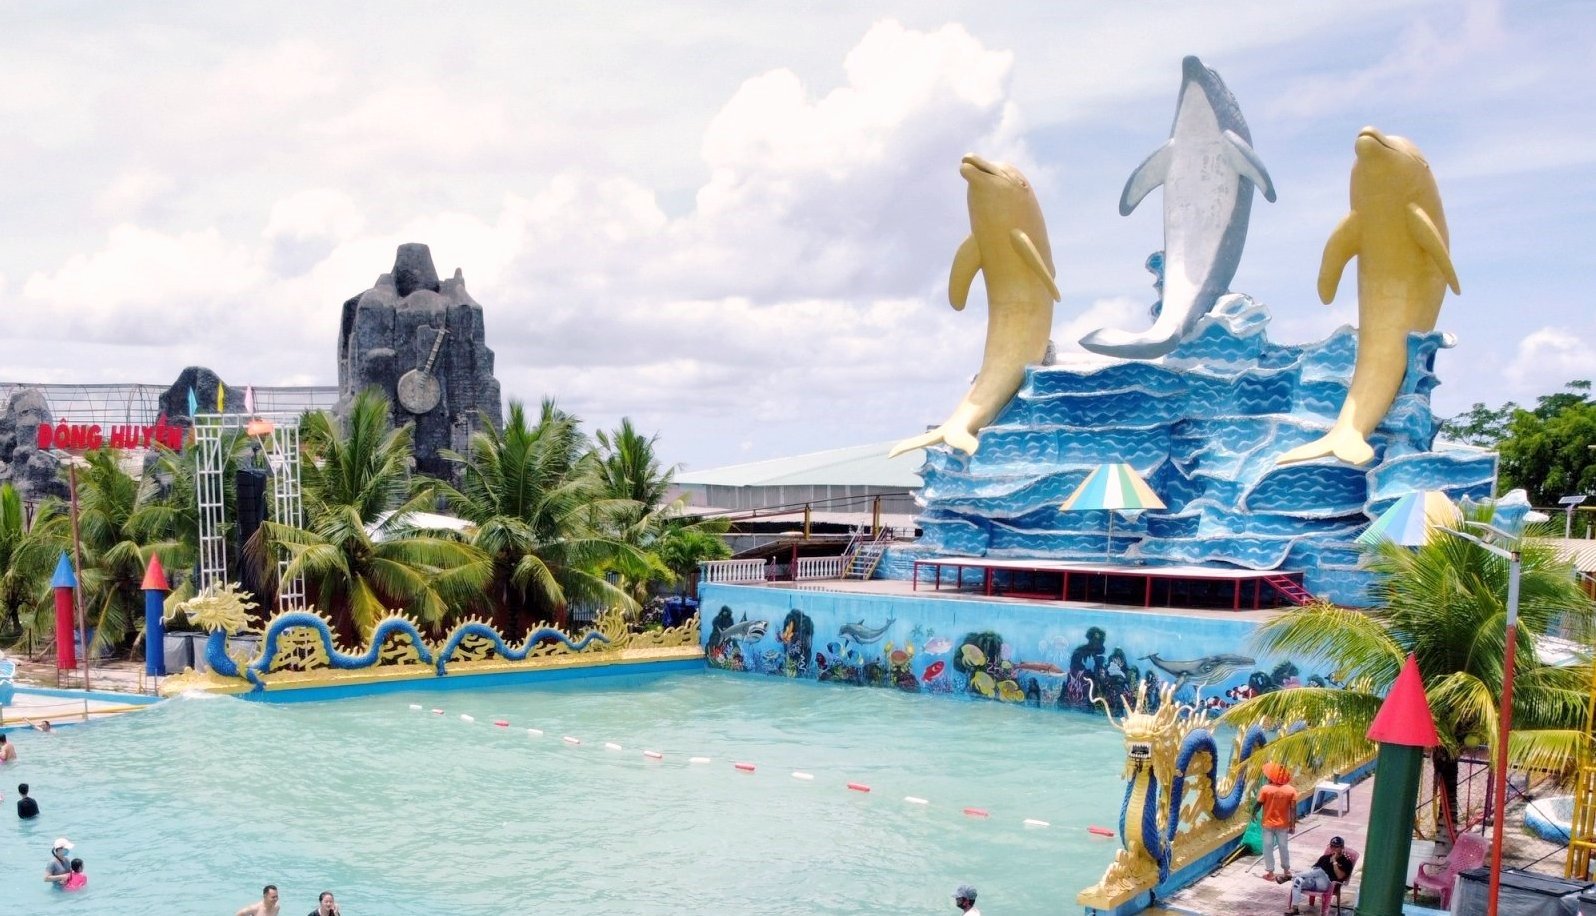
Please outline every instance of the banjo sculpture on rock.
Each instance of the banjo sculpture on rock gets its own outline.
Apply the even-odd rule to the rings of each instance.
[[[448,333],[447,329],[438,329],[427,360],[421,368],[408,370],[399,380],[396,387],[397,398],[402,407],[413,414],[423,414],[435,408],[441,399],[441,388],[437,378],[432,371],[442,345]]]

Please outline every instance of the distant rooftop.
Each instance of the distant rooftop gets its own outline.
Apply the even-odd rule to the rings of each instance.
[[[764,486],[862,486],[887,488],[916,489],[923,483],[915,472],[924,462],[924,451],[918,449],[890,459],[886,456],[896,442],[882,442],[702,470],[679,472],[674,479],[677,485],[745,487]]]
[[[155,423],[159,414],[158,398],[173,384],[123,383],[83,384],[0,382],[0,405],[17,392],[26,389],[37,389],[44,396],[55,419],[87,423],[148,425]],[[331,409],[338,400],[338,388],[334,386],[253,386],[256,410],[263,413],[301,413],[307,410]]]

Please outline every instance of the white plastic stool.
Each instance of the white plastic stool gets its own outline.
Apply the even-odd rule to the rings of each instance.
[[[1328,801],[1339,801],[1340,805],[1339,816],[1345,816],[1350,813],[1350,794],[1353,784],[1329,781],[1316,784],[1310,808],[1315,811],[1321,810],[1321,796],[1328,796]]]

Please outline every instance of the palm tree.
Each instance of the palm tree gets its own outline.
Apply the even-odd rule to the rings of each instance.
[[[529,425],[523,404],[512,401],[504,430],[491,429],[473,434],[469,457],[445,450],[444,456],[464,466],[460,488],[442,487],[453,510],[475,526],[470,541],[492,560],[491,590],[502,631],[513,635],[533,620],[554,620],[563,626],[570,603],[611,604],[634,610],[637,602],[605,577],[608,570],[641,575],[651,567],[648,554],[615,533],[614,522],[636,516],[637,502],[605,493],[602,463],[582,433],[579,420],[544,399],[537,425]]]
[[[91,654],[124,643],[142,613],[142,581],[145,555],[131,522],[139,500],[140,484],[120,466],[118,453],[108,448],[87,452],[77,473],[78,535],[81,558],[78,580],[86,625],[96,629]],[[50,552],[51,557],[73,549],[72,522],[69,507],[58,500],[50,500],[40,510],[30,534],[33,550]]]
[[[432,508],[436,499],[430,481],[410,478],[413,425],[389,429],[390,404],[380,391],[373,389],[358,394],[351,404],[346,431],[326,412],[309,413],[301,426],[307,457],[301,474],[307,523],[301,528],[275,521],[265,524],[271,544],[290,553],[286,576],[303,576],[315,605],[331,614],[343,632],[364,637],[388,611],[402,609],[435,626],[441,626],[452,614],[483,604],[482,590],[493,567],[479,550],[456,539],[420,529],[413,521],[413,514]]]
[[[655,583],[672,584],[688,580],[701,561],[726,558],[732,553],[722,538],[730,523],[722,519],[698,519],[686,515],[687,496],[667,500],[674,483],[675,467],[662,468],[654,447],[659,436],[644,437],[635,430],[629,419],[624,418],[613,433],[600,432],[597,436],[601,460],[600,473],[604,494],[628,508],[612,520],[619,538],[647,555],[651,561],[641,577],[632,577],[625,583],[635,599],[643,600]]]
[[[1303,687],[1266,694],[1240,703],[1223,717],[1235,725],[1305,722],[1308,727],[1280,737],[1271,746],[1274,758],[1293,765],[1345,767],[1371,754],[1375,747],[1363,737],[1408,654],[1416,657],[1442,744],[1431,757],[1453,812],[1457,811],[1457,761],[1462,750],[1498,741],[1498,702],[1503,690],[1506,602],[1509,562],[1462,538],[1439,535],[1417,550],[1385,542],[1369,549],[1377,606],[1365,612],[1322,603],[1293,611],[1263,625],[1254,638],[1260,650],[1333,671],[1332,678],[1346,687]],[[1589,699],[1590,663],[1561,668],[1540,662],[1534,649],[1537,638],[1558,631],[1588,645],[1593,623],[1593,603],[1576,585],[1570,566],[1546,546],[1526,538],[1519,543],[1522,564],[1513,719],[1509,753],[1513,765],[1569,773],[1589,747],[1585,727]]]
[[[0,484],[0,627],[12,636],[24,629],[22,615],[26,613],[30,618],[48,592],[47,582],[54,555],[47,549],[40,549],[39,538],[30,538],[30,531],[20,495],[10,483]]]

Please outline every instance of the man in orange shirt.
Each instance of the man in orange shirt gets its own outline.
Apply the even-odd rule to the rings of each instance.
[[[1290,772],[1276,761],[1264,764],[1263,772],[1269,783],[1260,791],[1258,801],[1262,811],[1263,853],[1266,870],[1262,878],[1271,881],[1286,881],[1292,878],[1289,851],[1289,835],[1295,830],[1298,793],[1290,784]],[[1282,871],[1278,880],[1274,869],[1274,851],[1277,847],[1279,851]]]

